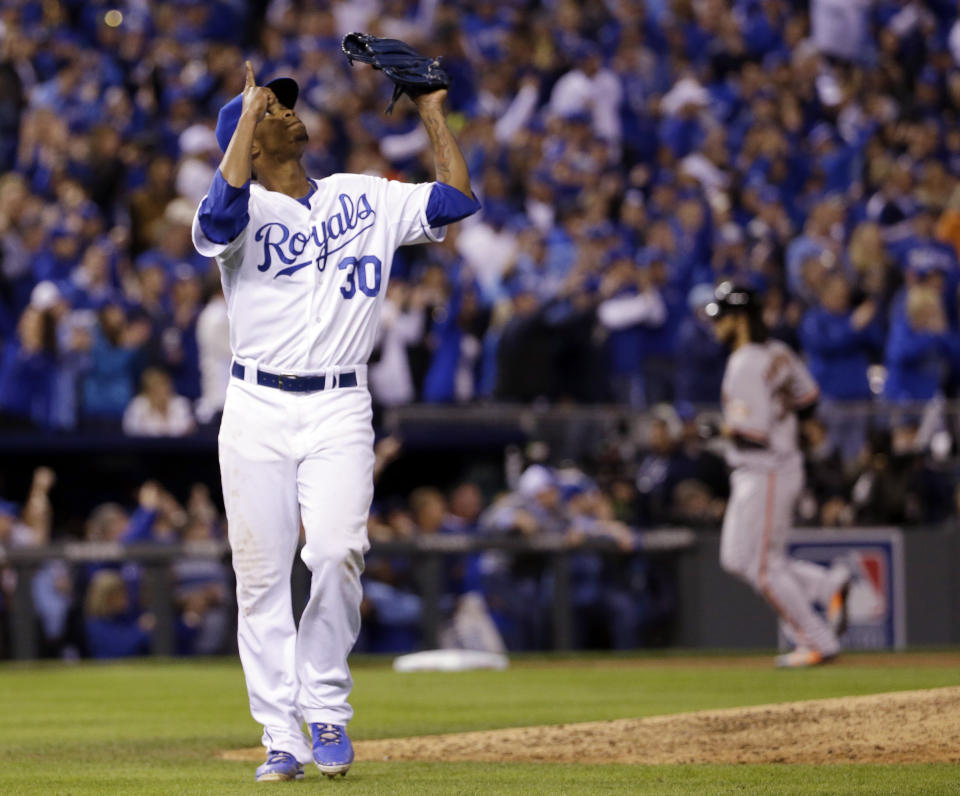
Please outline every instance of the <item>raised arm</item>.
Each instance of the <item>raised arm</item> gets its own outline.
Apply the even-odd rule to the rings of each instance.
[[[447,124],[442,104],[448,94],[444,88],[440,90],[417,96],[414,100],[429,137],[435,160],[436,181],[452,186],[468,197],[473,198],[467,166],[462,153],[454,137]]]
[[[256,85],[251,64],[248,60],[245,64],[246,77],[244,90],[242,94],[242,108],[237,125],[220,165],[220,172],[229,185],[236,188],[243,188],[251,177],[252,150],[254,137],[254,131],[257,124],[265,115],[270,105],[277,101],[270,89]]]
[[[210,188],[199,209],[198,220],[200,229],[209,242],[222,245],[235,240],[248,224],[249,184],[252,172],[254,130],[257,124],[277,101],[271,89],[256,85],[252,68],[248,60],[245,65],[246,75],[245,87],[240,98],[240,115],[219,167],[213,178]],[[225,114],[231,106],[235,109],[235,99],[220,112]]]
[[[30,492],[24,506],[22,515],[24,523],[34,531],[33,544],[46,544],[50,539],[52,524],[52,507],[49,497],[49,493],[56,480],[55,472],[47,467],[38,467],[34,472]]]

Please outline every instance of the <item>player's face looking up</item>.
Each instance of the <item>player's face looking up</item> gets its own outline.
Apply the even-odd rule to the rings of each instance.
[[[256,126],[254,134],[254,144],[253,155],[254,159],[262,153],[275,160],[299,159],[305,147],[308,137],[305,126],[292,109],[284,106],[271,94],[266,113]]]

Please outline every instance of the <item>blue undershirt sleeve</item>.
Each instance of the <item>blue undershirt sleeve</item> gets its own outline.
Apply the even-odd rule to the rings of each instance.
[[[433,186],[426,208],[426,215],[429,225],[434,228],[443,226],[460,220],[476,212],[481,206],[475,196],[468,197],[456,188],[437,181]]]
[[[209,192],[202,202],[198,216],[199,225],[205,236],[214,243],[225,244],[235,239],[248,224],[249,181],[239,189],[228,184],[218,169],[215,173]]]
[[[129,520],[128,525],[118,541],[124,544],[132,544],[152,541],[152,535],[153,527],[158,515],[156,511],[138,507]]]

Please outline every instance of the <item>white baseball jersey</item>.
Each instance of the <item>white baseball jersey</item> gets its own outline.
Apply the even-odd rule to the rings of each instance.
[[[365,175],[337,174],[315,181],[316,190],[309,200],[310,208],[295,199],[251,182],[248,210],[250,220],[244,231],[228,244],[218,244],[206,238],[195,215],[192,240],[201,254],[215,258],[220,268],[229,317],[231,349],[237,359],[277,373],[306,374],[365,363],[373,349],[380,312],[395,250],[400,246],[444,239],[445,227],[430,228],[425,209],[434,183],[408,184]]]
[[[727,460],[731,467],[770,469],[789,462],[797,463],[801,457],[798,447],[796,409],[807,406],[818,397],[818,387],[804,364],[788,346],[776,339],[761,343],[750,343],[739,348],[730,355],[722,384],[723,420],[731,430],[766,447],[760,448],[742,448],[732,445],[728,447]]]

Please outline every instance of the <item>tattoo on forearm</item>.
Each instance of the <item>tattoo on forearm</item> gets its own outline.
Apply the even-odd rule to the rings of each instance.
[[[453,142],[452,135],[447,126],[445,120],[442,116],[428,115],[423,121],[432,145],[435,159],[436,177],[439,182],[449,183],[451,179],[453,153],[452,148]]]

